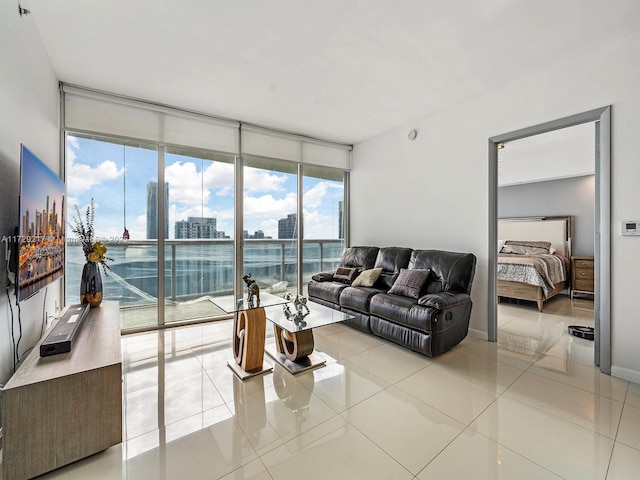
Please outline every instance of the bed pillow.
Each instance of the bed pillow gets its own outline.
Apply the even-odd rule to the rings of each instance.
[[[506,240],[504,239],[500,240],[498,240],[498,252],[499,254],[502,250],[506,242]]]
[[[388,293],[418,299],[422,288],[430,275],[431,271],[430,269],[407,269],[401,268],[400,272],[394,283]]]
[[[524,255],[537,255],[548,254],[549,250],[543,248],[526,246],[520,245],[505,245],[502,249],[501,253],[513,254]]]
[[[542,248],[548,251],[551,247],[551,242],[545,241],[535,241],[513,240],[507,240],[504,245],[516,245],[530,247]]]
[[[357,286],[364,287],[372,287],[375,283],[379,277],[382,271],[382,268],[372,268],[374,269],[363,270],[354,280],[351,285],[355,287]]]
[[[340,282],[345,283],[350,285],[354,279],[355,279],[359,272],[358,268],[338,267],[336,271],[333,275],[333,279]]]

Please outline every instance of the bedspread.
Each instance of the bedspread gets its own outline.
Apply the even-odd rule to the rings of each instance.
[[[554,285],[566,280],[566,259],[560,256],[548,254],[535,255],[498,254],[498,271],[497,276],[498,280],[503,280],[524,283],[541,287],[546,300],[548,293],[554,289]]]

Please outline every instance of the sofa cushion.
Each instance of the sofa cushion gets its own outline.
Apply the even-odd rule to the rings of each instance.
[[[376,260],[379,249],[378,247],[360,246],[356,246],[345,249],[340,260],[339,266],[346,267],[353,267],[365,269],[373,268]]]
[[[375,268],[371,269],[365,270],[358,275],[352,283],[352,287],[372,287],[375,283],[379,277],[382,271],[382,268]]]
[[[382,272],[375,286],[388,291],[392,286],[399,273],[402,268],[407,268],[411,257],[412,249],[400,247],[384,247],[380,248],[375,263],[375,268],[382,268]]]
[[[390,294],[400,295],[413,298],[419,298],[422,289],[425,284],[426,283],[431,271],[428,269],[406,269],[402,268],[392,287],[388,292]]]
[[[359,274],[360,270],[355,267],[338,267],[333,276],[333,280],[340,282],[350,285],[357,275]]]
[[[345,309],[354,310],[365,313],[369,313],[370,302],[374,295],[375,295],[384,291],[376,288],[366,287],[355,287],[351,286],[343,290],[340,295],[340,305],[341,309]]]
[[[400,323],[404,323],[405,322],[400,320],[407,315],[410,308],[417,304],[416,299],[408,297],[385,293],[381,293],[372,297],[370,304],[370,314],[392,321]]]
[[[348,287],[347,284],[336,282],[319,282],[311,280],[308,285],[308,293],[309,297],[315,297],[334,304],[338,307],[341,291]]]
[[[440,312],[437,309],[426,306],[418,305],[415,299],[407,297],[389,294],[381,293],[372,298],[370,304],[370,313],[372,318],[377,317],[401,325],[424,332],[432,332],[432,322]]]
[[[425,293],[436,293],[444,291],[453,291],[470,293],[476,265],[476,256],[470,253],[461,253],[436,250],[413,250],[409,264],[409,268],[413,268],[430,269],[432,273]]]

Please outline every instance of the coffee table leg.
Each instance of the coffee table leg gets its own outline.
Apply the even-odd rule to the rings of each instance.
[[[314,349],[314,340],[312,330],[306,330],[301,332],[293,333],[289,332],[274,324],[274,331],[276,343],[276,348],[279,353],[283,353],[290,361],[294,362],[306,357],[312,353]]]
[[[256,308],[236,313],[234,318],[233,341],[233,350],[235,362],[246,372],[260,372],[263,368],[263,364],[266,329],[266,316],[264,308]]]

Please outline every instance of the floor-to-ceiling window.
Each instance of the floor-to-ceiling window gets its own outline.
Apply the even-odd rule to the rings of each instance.
[[[306,285],[313,274],[322,271],[335,270],[345,245],[345,217],[344,213],[345,203],[345,175],[344,171],[332,168],[315,166],[303,166],[303,230],[304,234],[303,253],[303,292],[306,296]]]
[[[295,292],[297,288],[297,270],[298,266],[297,251],[298,224],[297,211],[298,198],[297,177],[297,164],[280,160],[245,156],[243,175],[244,184],[243,209],[243,273],[251,275],[263,289],[275,293],[287,290]]]
[[[168,186],[167,216],[168,234],[165,246],[165,323],[210,317],[214,313],[218,313],[209,299],[216,296],[232,294],[233,290],[233,273],[234,255],[233,242],[234,220],[234,155],[182,147],[166,147],[164,180]]]
[[[67,218],[72,218],[74,203],[83,212],[94,198],[96,237],[107,243],[111,272],[103,277],[105,300],[119,300],[123,330],[147,329],[173,322],[208,320],[224,313],[209,300],[217,296],[244,292],[241,275],[250,273],[262,289],[279,295],[286,291],[304,293],[307,280],[316,271],[334,268],[345,244],[347,219],[346,197],[350,147],[257,127],[250,127],[231,121],[64,85],[63,90],[63,127],[66,137],[66,178],[68,187]],[[66,277],[66,303],[78,303],[81,270],[84,260],[79,245],[70,244]]]
[[[114,260],[107,262],[110,268],[106,275],[102,274],[104,298],[120,301],[123,326],[137,327],[157,324],[157,300],[158,296],[157,269],[157,220],[149,215],[157,211],[148,204],[148,193],[153,186],[157,187],[157,148],[153,145],[104,137],[75,134],[66,134],[67,219],[72,220],[74,216],[86,223],[86,210],[93,200],[95,238],[103,241],[107,247],[107,256]],[[67,229],[67,261],[65,274],[66,286],[66,304],[79,303],[80,278],[85,260],[80,243],[76,241],[68,224]]]

